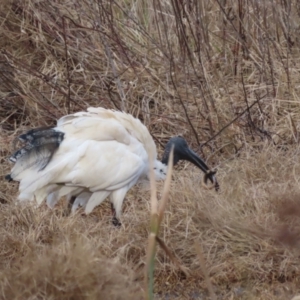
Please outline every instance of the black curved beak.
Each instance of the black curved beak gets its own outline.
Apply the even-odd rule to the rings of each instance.
[[[205,174],[206,173],[210,170],[206,164],[194,151],[189,148],[187,148],[183,154],[183,155],[182,159],[186,160],[192,163],[202,170]]]

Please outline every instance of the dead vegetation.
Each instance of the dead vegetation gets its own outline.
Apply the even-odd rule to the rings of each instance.
[[[289,299],[299,292],[299,196],[299,93],[300,48],[299,29],[300,7],[298,1],[262,0],[145,1],[141,0],[119,1],[64,1],[6,0],[0,2],[0,175],[6,175],[10,167],[6,159],[12,149],[14,139],[21,131],[35,126],[54,125],[57,118],[69,112],[77,111],[93,105],[125,110],[140,118],[148,127],[158,146],[163,146],[168,136],[181,134],[213,166],[217,166],[221,193],[201,189],[199,174],[189,165],[182,165],[174,171],[170,199],[162,225],[161,236],[190,271],[190,278],[185,278],[160,249],[157,254],[154,284],[158,299],[204,299],[209,298],[195,243],[201,245],[208,273],[215,292],[220,299]],[[141,187],[134,188],[128,196],[121,229],[116,231],[109,223],[110,216],[105,204],[89,216],[63,217],[63,203],[52,212],[44,206],[38,209],[15,205],[18,184],[2,182],[0,188],[0,265],[0,298],[16,299],[141,299],[143,295],[144,266],[150,220],[150,193]]]

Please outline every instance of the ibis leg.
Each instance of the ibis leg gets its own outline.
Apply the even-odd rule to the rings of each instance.
[[[111,209],[113,218],[112,221],[113,225],[117,227],[120,227],[121,225],[120,221],[117,219],[116,215],[116,211],[114,207],[113,203],[111,203]]]
[[[71,213],[72,207],[76,199],[76,196],[72,196],[69,200],[67,204],[67,207],[65,211],[65,216],[69,216]]]

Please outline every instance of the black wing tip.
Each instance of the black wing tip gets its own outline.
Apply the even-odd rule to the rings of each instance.
[[[56,139],[58,143],[62,142],[64,138],[64,132],[59,131],[54,129],[56,127],[41,127],[39,128],[35,128],[28,131],[20,135],[19,135],[18,139],[23,143],[27,143],[32,145],[34,146],[39,145],[45,143],[52,142]]]
[[[30,167],[33,167],[33,165],[39,165],[40,167],[39,171],[43,170],[49,163],[53,156],[55,152],[63,141],[65,133],[57,130],[53,127],[42,127],[38,128],[32,129],[23,134],[19,135],[18,139],[23,143],[23,147],[14,152],[8,159],[13,163],[17,163],[21,160],[21,165],[25,163],[26,165],[26,160],[32,158]],[[9,175],[4,178],[10,182],[14,179]],[[35,155],[36,156],[35,163],[33,160]],[[30,166],[22,166],[23,169]]]
[[[13,177],[12,179],[11,174],[9,174],[5,176],[5,180],[7,180],[9,182],[13,181]]]

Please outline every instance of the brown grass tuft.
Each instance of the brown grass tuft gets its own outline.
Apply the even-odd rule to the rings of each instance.
[[[120,264],[109,261],[104,257],[99,256],[97,249],[93,247],[87,240],[81,236],[70,238],[66,241],[52,243],[46,248],[30,247],[26,250],[26,254],[16,259],[12,266],[1,273],[1,279],[2,283],[1,288],[3,299],[56,299],[59,297],[61,299],[131,299],[138,296],[139,290],[132,281],[132,275],[123,267]],[[134,285],[136,289],[136,293],[134,293]],[[8,246],[13,247],[12,243]]]

